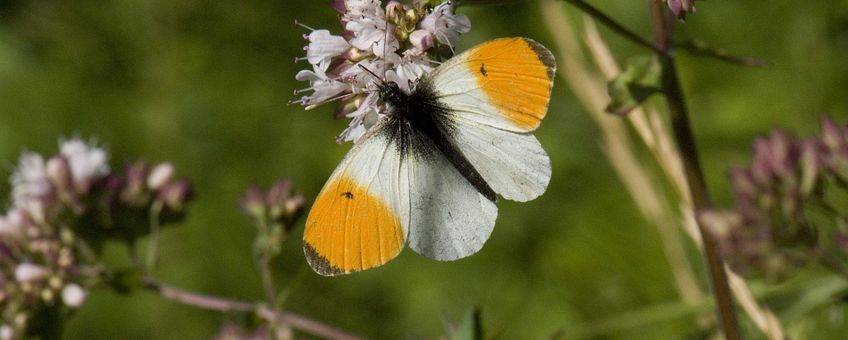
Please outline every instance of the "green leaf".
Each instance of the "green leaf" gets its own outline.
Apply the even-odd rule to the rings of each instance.
[[[608,84],[608,89],[611,100],[606,109],[607,112],[620,115],[626,114],[639,105],[645,100],[654,94],[661,92],[662,71],[662,67],[658,59],[653,56],[639,56],[628,61],[626,69]]]
[[[478,307],[475,307],[468,310],[456,328],[452,330],[449,339],[454,340],[483,340],[483,334],[481,318],[481,313]]]

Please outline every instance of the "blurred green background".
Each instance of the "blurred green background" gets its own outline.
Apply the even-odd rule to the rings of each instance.
[[[238,210],[238,200],[251,182],[266,186],[278,177],[291,177],[309,202],[351,145],[337,145],[333,139],[348,123],[331,119],[331,105],[310,111],[286,104],[295,89],[305,87],[293,75],[308,64],[292,62],[303,52],[305,29],[294,25],[295,18],[313,27],[340,31],[337,14],[323,1],[5,1],[0,1],[0,161],[8,176],[22,148],[52,155],[60,136],[94,137],[111,151],[113,167],[134,159],[172,162],[181,174],[194,180],[197,195],[185,223],[162,233],[162,260],[155,276],[168,283],[198,292],[256,301],[264,298],[250,248],[255,229]],[[274,261],[275,278],[287,291],[286,308],[365,337],[427,339],[445,334],[444,320],[458,320],[469,307],[480,306],[487,335],[506,339],[585,334],[608,338],[701,338],[691,310],[681,307],[655,228],[644,221],[601,152],[596,126],[560,79],[547,118],[536,134],[551,156],[554,174],[546,195],[526,204],[501,201],[496,229],[481,252],[464,260],[446,263],[433,261],[409,251],[380,269],[337,278],[323,278],[311,272],[301,252],[302,220],[284,246],[283,255]],[[770,60],[771,68],[753,70],[680,53],[680,68],[710,188],[720,205],[730,204],[725,170],[748,161],[751,140],[777,126],[804,135],[818,131],[818,117],[826,113],[845,123],[848,112],[848,1],[698,1],[698,12],[680,27],[679,38],[697,38],[739,54]],[[208,338],[228,316],[173,303],[144,291],[125,296],[99,289],[69,323],[64,336],[71,339],[142,338]],[[552,47],[552,33],[545,30],[536,1],[507,6],[461,8],[472,20],[472,31],[461,39],[460,50],[495,37],[525,35]],[[801,333],[837,336],[848,330],[843,306],[807,310],[786,323]],[[644,36],[650,36],[645,1],[592,2]],[[620,61],[646,52],[601,29]],[[107,249],[107,262],[115,266],[129,264],[125,248],[115,244]],[[774,302],[790,305],[793,296]],[[748,333],[758,336],[747,321]]]

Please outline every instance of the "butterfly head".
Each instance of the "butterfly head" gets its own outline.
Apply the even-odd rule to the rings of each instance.
[[[392,81],[388,81],[378,84],[378,93],[380,98],[383,102],[391,105],[396,106],[401,102],[406,95],[400,88],[398,84]]]

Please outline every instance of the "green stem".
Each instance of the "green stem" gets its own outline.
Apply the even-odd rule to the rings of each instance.
[[[650,8],[651,19],[655,42],[664,52],[659,55],[663,68],[663,90],[669,111],[672,128],[678,148],[681,153],[685,177],[688,183],[694,211],[696,215],[706,209],[710,209],[712,204],[706,186],[705,178],[699,160],[698,151],[693,134],[683,92],[677,73],[671,41],[674,20],[664,9],[661,2],[654,0],[648,0]],[[740,333],[724,263],[718,250],[718,240],[697,220],[709,272],[709,277],[713,291],[722,330],[726,338],[734,340],[740,338]]]
[[[628,29],[595,7],[582,0],[564,0],[578,8],[585,13],[589,15],[623,37],[639,45],[649,49],[656,53],[661,55],[667,52],[666,51],[653,43],[643,38],[634,32]]]
[[[146,269],[148,273],[152,272],[158,262],[159,244],[159,232],[160,226],[159,219],[164,203],[160,200],[156,200],[152,205],[149,213],[150,233],[146,261]]]
[[[270,251],[267,243],[270,242],[271,235],[271,231],[270,227],[265,219],[260,219],[257,221],[260,231],[259,242],[255,245],[256,259],[266,297],[271,307],[276,309],[277,305],[276,296],[276,291],[274,287],[272,274],[270,268],[270,263],[271,251]]]

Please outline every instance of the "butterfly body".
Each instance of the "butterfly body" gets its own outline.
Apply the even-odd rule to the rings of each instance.
[[[389,81],[378,85],[381,100],[389,107],[387,115],[367,132],[354,146],[330,178],[310,211],[304,235],[304,248],[307,260],[315,271],[323,275],[345,274],[382,265],[397,256],[406,243],[418,253],[437,260],[455,260],[477,252],[491,234],[497,214],[496,195],[518,201],[531,200],[544,192],[550,178],[550,160],[532,133],[546,113],[553,79],[553,58],[549,51],[534,41],[524,38],[505,38],[490,41],[448,60],[422,79],[407,93]]]

